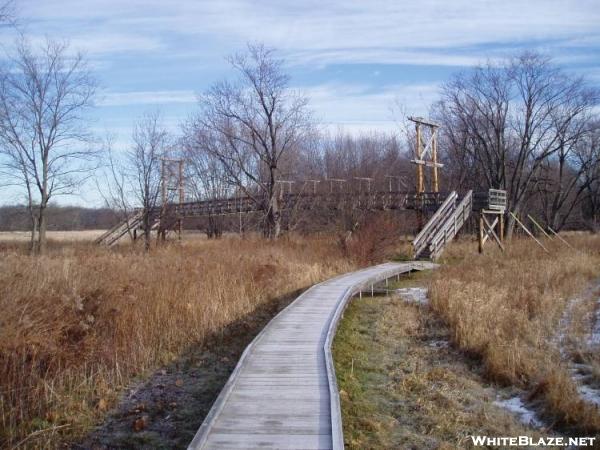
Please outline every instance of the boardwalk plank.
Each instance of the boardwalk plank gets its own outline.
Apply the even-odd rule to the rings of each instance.
[[[337,277],[312,287],[274,318],[247,348],[234,371],[188,449],[236,449],[240,448],[283,449],[343,449],[338,393],[330,350],[331,341],[336,325],[349,298],[360,289],[367,290],[375,282],[406,272],[435,267],[429,263],[406,262],[384,264]]]

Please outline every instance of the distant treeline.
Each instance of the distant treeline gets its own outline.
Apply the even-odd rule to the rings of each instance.
[[[111,208],[88,208],[72,206],[63,206],[49,205],[47,210],[48,218],[48,230],[55,230],[68,231],[75,230],[106,229],[115,225],[119,219],[117,215]],[[29,214],[25,205],[10,205],[0,207],[0,231],[26,231],[31,229],[31,224]]]

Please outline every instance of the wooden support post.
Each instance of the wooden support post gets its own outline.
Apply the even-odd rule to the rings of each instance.
[[[421,123],[416,123],[416,158],[419,162],[422,156],[422,152],[421,127]],[[417,168],[417,194],[420,196],[424,191],[423,164],[416,164]]]
[[[178,220],[178,239],[181,240],[182,238],[183,218],[181,208],[184,202],[185,198],[184,192],[183,173],[183,160],[179,160],[178,164],[179,168],[178,174],[179,180],[178,179],[179,200],[179,204],[180,208]]]
[[[157,233],[157,244],[161,237],[164,242],[165,236],[163,228],[164,227],[166,211],[168,199],[167,190],[167,176],[166,171],[167,167],[165,159],[161,159],[161,197],[162,203],[160,213],[158,226]]]
[[[492,236],[492,232],[498,222],[498,218],[495,218],[493,222],[490,225],[489,223],[485,217],[485,215],[483,215],[484,219],[484,224],[485,222],[486,227],[483,240],[485,244],[490,237]]]
[[[490,224],[485,217],[485,216],[482,212],[482,217],[485,224],[487,226],[488,232],[486,232],[486,237],[490,234],[492,235],[500,248],[503,252],[505,250],[500,240],[496,234],[494,230],[497,221],[498,221],[497,217],[491,225]]]
[[[438,169],[437,160],[437,128],[432,128],[432,149],[433,171],[433,191],[438,194],[439,191]]]
[[[528,214],[528,217],[532,222],[545,236],[551,240],[552,240],[552,237],[546,233],[546,232],[541,226],[532,216]]]
[[[550,227],[548,227],[549,231],[550,231],[562,242],[570,248],[574,250],[577,250],[564,239],[556,232]]]
[[[481,255],[483,253],[484,237],[484,224],[483,213],[480,213],[479,216],[478,238],[478,250]]]
[[[504,240],[504,213],[500,213],[502,214],[499,214],[499,238],[502,243]]]
[[[545,252],[549,254],[550,253],[539,240],[535,238],[535,237],[525,226],[517,217],[511,210],[510,213],[515,220],[521,227],[538,245],[543,248]]]

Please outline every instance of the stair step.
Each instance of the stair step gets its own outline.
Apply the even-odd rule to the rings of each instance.
[[[436,259],[443,250],[446,244],[453,239],[470,215],[472,207],[472,191],[470,191],[460,200],[454,191],[430,219],[419,234],[413,243],[415,246],[415,259]],[[432,251],[431,245],[435,247]],[[418,241],[418,245],[414,243]]]

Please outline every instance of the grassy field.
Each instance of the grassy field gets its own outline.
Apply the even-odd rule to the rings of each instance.
[[[231,236],[213,242],[197,235],[144,252],[127,244],[109,250],[86,243],[97,234],[89,232],[51,236],[48,255],[38,259],[26,255],[26,243],[0,237],[0,412],[0,447],[51,448],[80,441],[85,449],[98,442],[127,448],[143,445],[167,448],[179,447],[192,435],[247,343],[275,313],[304,288],[333,275],[397,255],[407,256],[407,243],[398,244],[383,225],[363,230],[343,246],[339,237],[286,237],[275,242]],[[431,307],[426,318],[417,306],[368,299],[349,308],[352,334],[342,328],[339,335],[350,344],[337,355],[340,372],[350,371],[341,400],[351,401],[358,420],[344,412],[351,435],[349,445],[357,449],[409,445],[428,446],[433,442],[459,447],[469,428],[501,434],[522,432],[515,420],[489,407],[491,396],[485,383],[525,390],[548,422],[571,433],[596,433],[599,429],[598,411],[578,398],[565,356],[556,344],[556,335],[565,333],[567,359],[585,363],[600,386],[600,359],[584,345],[596,307],[594,294],[572,303],[600,273],[600,238],[581,234],[568,236],[580,253],[550,242],[551,255],[547,255],[529,240],[513,242],[505,255],[490,247],[486,255],[478,255],[471,239],[452,244],[441,261],[445,264],[426,281],[431,293]],[[427,343],[441,337],[452,342],[454,350],[430,347]],[[96,436],[85,438],[92,426],[105,421]],[[375,345],[375,360],[365,355],[366,344]],[[136,422],[150,416],[151,422],[139,431]],[[573,317],[561,331],[566,309]],[[135,390],[139,396],[122,396],[126,388]]]
[[[581,400],[569,371],[568,359],[564,359],[557,341],[559,333],[570,333],[576,330],[561,330],[561,321],[570,300],[589,290],[590,284],[600,277],[600,237],[581,234],[569,236],[570,241],[578,250],[572,250],[558,242],[545,242],[551,253],[546,253],[531,240],[522,239],[509,245],[504,255],[495,250],[475,257],[463,258],[472,247],[472,243],[463,242],[452,245],[441,262],[448,261],[434,276],[430,286],[432,309],[450,326],[453,342],[464,352],[481,359],[487,378],[502,385],[514,385],[528,390],[530,401],[536,402],[548,422],[574,433],[600,433],[600,414],[595,407]],[[590,317],[580,316],[573,323],[573,329],[578,322],[589,332],[591,328]],[[595,309],[595,298],[590,297],[588,304]]]
[[[346,447],[352,449],[450,449],[471,448],[469,435],[474,434],[494,436],[539,435],[521,424],[515,419],[492,403],[495,398],[495,390],[490,387],[477,363],[449,345],[450,329],[435,316],[428,306],[405,302],[396,296],[355,298],[346,311],[334,343],[334,355],[342,405],[343,423]],[[413,286],[426,283],[430,274],[423,273],[403,280],[402,286]]]
[[[123,388],[133,380],[144,377],[157,368],[175,361],[191,347],[200,347],[221,334],[231,332],[230,325],[253,321],[253,313],[273,300],[354,267],[343,254],[334,238],[284,238],[274,243],[252,238],[247,239],[229,238],[217,241],[191,240],[154,249],[148,255],[127,245],[110,250],[83,243],[51,243],[48,256],[37,258],[27,256],[23,243],[0,243],[0,439],[0,447],[15,446],[50,448],[83,435],[115,405]],[[256,331],[254,324],[249,322],[247,329]]]

